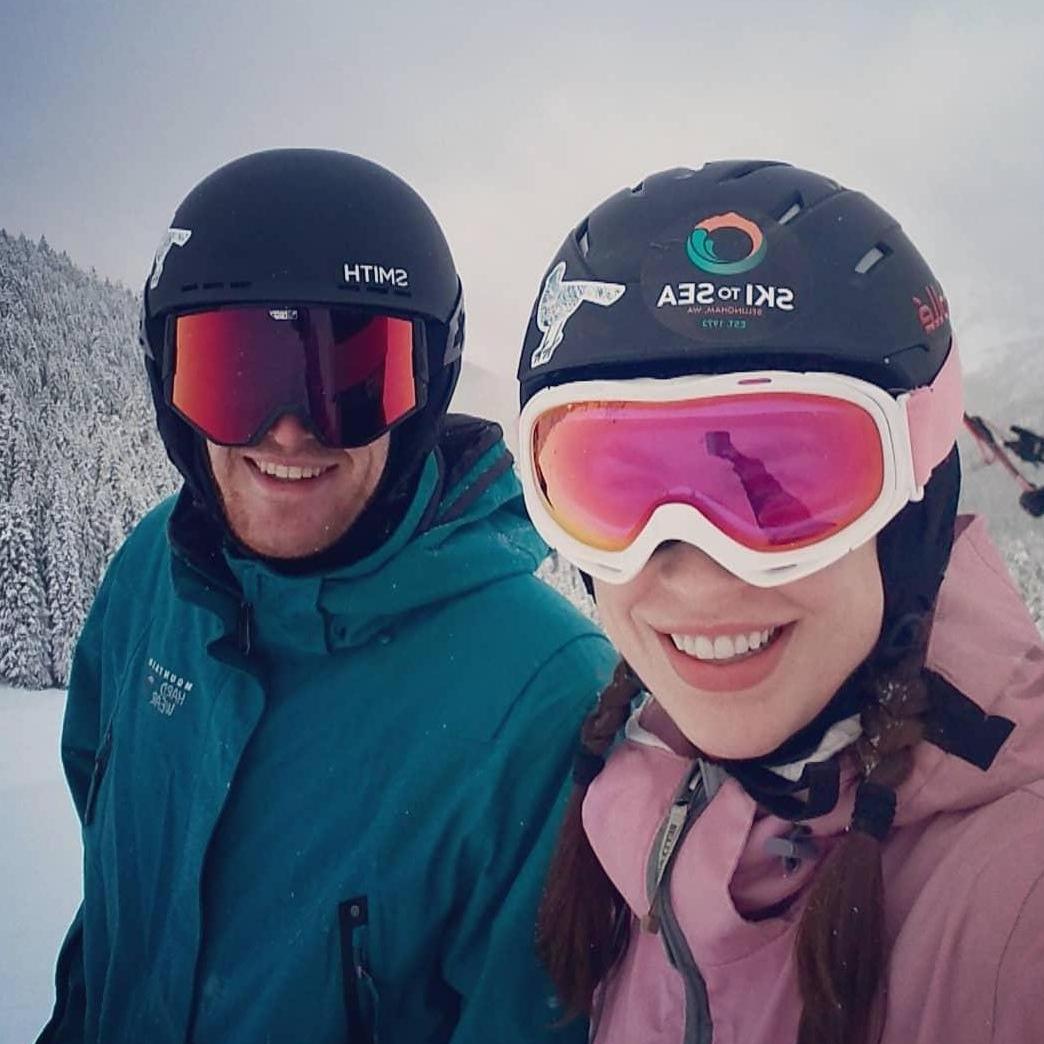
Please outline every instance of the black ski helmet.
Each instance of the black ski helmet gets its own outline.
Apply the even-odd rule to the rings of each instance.
[[[695,170],[680,167],[655,174],[598,205],[568,236],[548,268],[528,324],[518,371],[521,405],[546,386],[581,380],[771,369],[835,372],[865,379],[896,395],[931,383],[948,357],[952,342],[948,305],[939,283],[898,222],[867,197],[818,174],[773,161],[719,161]],[[910,615],[923,616],[933,604],[951,549],[960,479],[956,446],[928,481],[923,501],[910,503],[877,537],[886,595],[884,639]],[[569,283],[609,284],[606,290],[572,291]]]
[[[399,177],[367,159],[336,151],[316,149],[277,149],[246,155],[223,166],[200,182],[179,205],[158,249],[143,294],[140,336],[161,434],[169,456],[200,503],[222,521],[198,434],[171,409],[164,399],[165,320],[183,311],[233,304],[309,304],[356,308],[421,320],[425,328],[428,380],[426,404],[394,430],[383,494],[395,493],[394,484],[409,481],[432,446],[458,377],[464,336],[464,317],[460,279],[441,227],[421,197]]]

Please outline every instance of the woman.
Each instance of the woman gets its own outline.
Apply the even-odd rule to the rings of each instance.
[[[521,365],[521,461],[528,506],[543,536],[587,575],[622,664],[584,726],[574,770],[576,786],[546,890],[540,925],[541,948],[569,1011],[592,1014],[594,1040],[608,1044],[853,1044],[1044,1041],[1038,982],[1044,949],[1044,645],[980,522],[957,518],[960,376],[946,299],[926,264],[892,218],[864,196],[782,163],[728,162],[660,173],[604,202],[569,235],[548,272],[529,327]]]

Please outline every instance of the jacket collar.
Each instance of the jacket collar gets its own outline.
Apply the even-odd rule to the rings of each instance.
[[[203,511],[195,507],[187,490],[182,490],[168,526],[174,584],[179,595],[219,615],[227,636],[241,630],[245,606],[251,619],[252,646],[291,648],[298,654],[318,654],[359,645],[398,626],[408,616],[505,576],[534,570],[547,552],[521,508],[521,491],[511,467],[512,459],[501,439],[499,427],[468,418],[451,418],[441,445],[426,459],[415,493],[403,519],[385,543],[366,558],[340,569],[302,576],[284,576],[259,559],[231,553]]]

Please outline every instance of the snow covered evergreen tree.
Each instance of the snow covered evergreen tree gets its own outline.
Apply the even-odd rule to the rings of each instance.
[[[137,338],[137,298],[128,291],[82,271],[42,240],[38,243],[0,231],[0,680],[28,687],[65,684],[73,646],[106,565],[127,532],[146,510],[175,489],[177,476],[169,464],[156,430]]]
[[[0,677],[22,687],[37,688],[49,684],[52,679],[47,643],[47,623],[44,610],[44,597],[34,522],[34,512],[27,491],[18,486],[10,497],[0,502]]]

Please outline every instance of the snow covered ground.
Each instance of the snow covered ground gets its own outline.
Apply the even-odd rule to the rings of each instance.
[[[81,853],[79,827],[60,767],[58,748],[65,694],[61,691],[28,692],[0,686],[0,882],[5,900],[0,904],[0,1044],[23,1044],[34,1041],[53,1005],[53,972],[58,949],[79,902]]]

